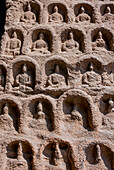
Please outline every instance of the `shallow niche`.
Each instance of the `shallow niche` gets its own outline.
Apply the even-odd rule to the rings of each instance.
[[[26,61],[20,61],[15,63],[14,62],[13,69],[13,76],[14,80],[13,89],[15,91],[19,91],[23,92],[28,93],[32,92],[35,86],[35,68],[34,64],[28,61],[24,62]]]
[[[14,55],[12,56],[20,55],[22,51],[23,39],[23,35],[21,30],[15,29],[17,30],[10,29],[7,33],[6,41],[5,52],[6,55]]]
[[[2,100],[0,103],[0,109],[1,107],[0,112],[0,122],[1,126],[0,124],[0,129],[6,131],[14,131],[14,130],[18,132],[19,131],[20,119],[20,113],[19,109],[16,104],[12,101],[8,100]]]
[[[31,49],[32,52],[37,52],[39,54],[49,54],[51,53],[53,49],[52,48],[52,44],[53,40],[51,32],[49,30],[39,29],[41,30],[37,30],[33,31],[32,38],[32,43],[33,41]]]
[[[78,30],[74,29],[70,29],[66,30],[61,33],[61,43],[62,41],[61,50],[63,52],[71,52],[75,53],[84,52],[85,48],[84,41],[84,36],[82,32]]]
[[[103,144],[102,143],[98,144],[93,144],[95,143],[91,144],[87,147],[87,148],[85,152],[86,156],[86,159],[85,166],[90,169],[92,168],[95,169],[98,168],[96,169],[101,169],[102,166],[102,169],[113,170],[114,166],[113,168],[113,153],[110,148],[109,148]],[[94,164],[94,168],[93,167]]]
[[[90,107],[90,105],[86,99],[87,98],[85,98],[81,96],[75,96],[71,95],[73,96],[69,96],[64,100],[63,105],[63,110],[65,119],[67,123],[70,123],[75,122],[75,123],[77,122],[86,129],[88,130],[92,130],[94,129],[92,121],[92,113]],[[73,120],[71,121],[69,122],[69,120]]]
[[[28,3],[23,5],[23,12],[24,12],[21,17],[20,20],[22,22],[30,22],[34,23],[35,22],[40,23],[40,10],[41,10],[39,5],[36,3],[32,1],[33,2]]]
[[[114,20],[114,5],[112,4],[105,4],[100,7],[100,11],[102,16],[102,18],[101,18],[103,22],[112,21]]]
[[[39,130],[46,130],[50,131],[50,132],[54,130],[55,127],[54,122],[54,114],[52,109],[52,105],[51,104],[47,99],[39,98],[40,99],[36,99],[32,101],[29,107],[30,107],[30,111],[32,115],[32,119],[34,119],[36,123],[36,125],[35,129],[37,128]]]
[[[53,23],[57,23],[68,22],[68,15],[67,17],[68,13],[66,8],[63,4],[59,3],[52,3],[54,4],[50,4],[48,7],[48,12],[49,14],[48,21]]]
[[[89,24],[90,23],[95,23],[95,15],[93,7],[91,5],[83,3],[81,3],[76,5],[75,5],[74,9],[75,17],[76,15],[75,20],[75,21],[81,23],[85,23],[85,22]]]
[[[7,151],[7,163],[6,167],[9,168],[9,167],[11,168],[15,167],[15,169],[18,168],[16,169],[20,168],[19,164],[20,165],[21,164],[21,169],[30,170],[32,170],[33,166],[33,154],[34,154],[31,146],[28,142],[24,141],[15,141],[13,142],[12,142],[8,145],[6,149]]]
[[[72,155],[72,150],[70,145],[64,142],[50,142],[50,143],[46,145],[42,153],[43,154],[42,158],[42,162],[45,162],[45,167],[48,166],[46,167],[52,166],[57,167],[61,169],[68,170],[75,169]]]
[[[48,78],[47,79],[46,83],[46,87],[50,87],[49,86],[53,88],[56,87],[61,87],[59,88],[64,87],[66,87],[68,84],[68,72],[67,67],[65,62],[61,60],[58,60],[54,59],[56,60],[51,60],[46,63],[45,68],[45,72]]]
[[[92,38],[92,48],[93,52],[95,50],[105,51],[109,50],[107,51],[112,51],[114,50],[113,47],[113,37],[112,33],[107,30],[103,28],[99,29],[97,29],[93,30],[91,34]]]
[[[0,91],[3,91],[5,89],[6,81],[6,73],[7,75],[6,68],[2,65],[0,63]]]

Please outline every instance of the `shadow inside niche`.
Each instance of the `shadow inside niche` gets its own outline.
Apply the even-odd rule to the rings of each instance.
[[[0,12],[1,10],[0,15],[0,38],[1,40],[1,36],[2,36],[4,32],[4,28],[6,16],[6,4],[5,0],[0,0]]]

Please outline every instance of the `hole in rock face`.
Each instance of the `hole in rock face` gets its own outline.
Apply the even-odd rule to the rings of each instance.
[[[6,9],[7,11],[6,7],[5,0],[1,0],[0,3],[0,12],[1,10],[0,15],[0,38],[1,40],[1,36],[2,36],[4,32],[4,28],[6,16]]]

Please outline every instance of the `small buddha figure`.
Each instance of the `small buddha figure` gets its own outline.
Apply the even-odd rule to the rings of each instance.
[[[101,157],[101,152],[100,147],[97,143],[96,148],[96,162],[99,163],[100,162],[102,158]]]
[[[75,52],[73,53],[79,52],[79,46],[78,42],[75,41],[73,35],[72,31],[71,33],[70,31],[69,36],[70,38],[63,43],[62,46],[62,51],[71,52]]]
[[[54,13],[50,15],[49,16],[49,22],[59,23],[63,22],[63,16],[59,13],[58,12],[58,7],[56,5],[54,8]]]
[[[105,52],[107,48],[108,48],[105,41],[104,40],[102,36],[102,32],[100,31],[99,31],[95,42],[93,42],[92,46],[92,50],[105,50]]]
[[[113,78],[112,74],[108,74],[105,68],[104,71],[102,75],[102,82],[104,86],[109,86],[113,85]]]
[[[44,39],[44,34],[42,33],[39,34],[39,39],[34,42],[33,44],[32,51],[34,51],[41,54],[50,54],[50,51],[48,51],[48,46]]]
[[[0,67],[0,89],[1,91],[4,90],[4,86],[5,80],[4,76],[2,74],[2,69]]]
[[[27,70],[27,65],[25,64],[23,64],[22,69],[22,73],[17,75],[16,78],[16,80],[15,81],[18,86],[19,87],[15,87],[16,90],[19,90],[23,92],[31,92],[34,90],[30,87],[32,86],[32,79],[30,75],[28,75]]]
[[[83,6],[80,8],[80,14],[76,17],[75,21],[76,19],[76,22],[89,23],[91,22],[91,19],[89,15],[85,13],[85,10]]]
[[[61,76],[60,69],[60,68],[58,64],[55,66],[54,74],[53,72],[51,75],[49,75],[47,82],[47,86],[56,87],[66,87],[65,77],[62,75]]]
[[[3,130],[10,131],[14,130],[13,123],[13,121],[9,114],[9,111],[8,104],[5,104],[2,111],[2,115],[0,115],[0,128]]]
[[[114,21],[114,14],[111,13],[111,9],[108,5],[106,8],[106,12],[103,17],[102,21],[105,22],[110,21]]]
[[[29,3],[28,5],[28,9],[27,7],[28,10],[23,14],[21,18],[21,22],[36,22],[36,17],[34,13],[32,12],[31,11],[31,7]]]
[[[106,108],[108,113],[113,112],[114,112],[114,103],[111,97],[108,101],[107,106]]]
[[[45,119],[45,115],[43,111],[42,103],[40,101],[37,106],[37,112],[33,117],[37,119]]]
[[[76,104],[74,101],[74,105],[71,113],[71,118],[75,120],[81,121],[82,120],[82,116],[79,112]]]
[[[88,68],[89,66],[89,71],[87,71],[87,72],[83,74],[82,79],[82,83],[88,85],[92,87],[97,86],[101,84],[101,76],[93,71],[93,63],[89,63]]]
[[[20,55],[21,43],[21,42],[17,37],[17,35],[15,31],[12,35],[12,37],[6,44],[6,50],[5,51],[7,55],[12,55],[17,56],[15,55]]]
[[[63,158],[63,157],[60,150],[58,142],[57,144],[56,142],[53,146],[54,150],[53,157],[53,164],[56,166],[60,166],[63,161],[64,161]]]

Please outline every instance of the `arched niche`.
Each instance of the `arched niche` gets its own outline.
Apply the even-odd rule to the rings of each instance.
[[[35,85],[36,81],[36,65],[34,65],[34,63],[30,60],[21,59],[19,60],[16,61],[16,60],[13,61],[13,65],[12,70],[13,68],[12,72],[13,70],[13,80],[14,78],[13,86],[14,90],[18,90],[16,91],[20,90],[21,92],[21,84],[22,86],[25,85],[25,90],[23,91],[23,88],[22,91],[23,92],[33,92],[31,91],[34,90]],[[26,66],[26,76],[22,76],[24,75],[23,72],[23,67]],[[27,84],[23,82],[25,81],[26,81],[30,82],[26,85]],[[19,89],[17,88],[20,87]],[[18,82],[19,80],[19,84]],[[25,80],[26,79],[28,80]]]
[[[106,8],[109,7],[110,7],[112,15],[113,13],[114,15],[114,4],[110,4],[112,3],[108,4],[104,4],[100,6],[100,10],[101,14],[102,15],[106,14]]]
[[[93,164],[94,166],[94,168],[99,169],[102,167],[102,169],[108,169],[113,170],[113,154],[114,154],[110,148],[110,147],[102,143],[94,143],[94,142],[90,144],[89,145],[85,150],[86,158],[85,164],[85,168],[91,168],[89,169],[93,168]]]
[[[0,1],[0,11],[2,11],[1,15],[0,16],[0,38],[1,40],[1,36],[2,36],[4,32],[4,28],[6,16],[6,12],[7,8],[6,9],[6,4],[5,0],[4,1]]]
[[[99,33],[101,33],[102,38],[104,41],[106,47],[101,47],[100,46],[100,51],[101,49],[102,48],[102,50],[114,51],[113,42],[113,35],[111,31],[105,28],[101,27],[102,28],[97,28],[92,31],[91,33],[91,37],[93,44],[98,40]],[[97,48],[99,48],[98,46]]]
[[[45,70],[46,76],[48,76],[49,78],[50,75],[55,73],[55,69],[58,64],[59,68],[59,73],[57,73],[61,75],[65,78],[65,82],[67,86],[68,84],[68,72],[66,60],[65,62],[62,58],[58,57],[59,58],[55,57],[53,58],[49,58],[51,59],[47,61],[45,65]]]
[[[45,144],[46,145],[42,147],[40,151],[41,151],[41,160],[45,168],[46,167],[54,167],[52,168],[56,167],[58,168],[67,170],[74,169],[76,168],[74,164],[73,153],[73,152],[72,148],[68,142],[60,140],[61,141],[57,140],[53,140],[48,142]]]
[[[82,6],[85,10],[85,13],[89,15],[87,16],[90,16],[92,24],[93,23],[95,23],[95,15],[94,8],[91,4],[85,3],[78,3],[80,4],[76,4],[74,7],[74,12],[76,17],[80,14],[80,10]]]
[[[7,71],[7,67],[5,63],[4,62],[0,62],[0,76],[1,80],[0,85],[0,91],[4,90],[5,88],[6,83]]]
[[[20,55],[22,53],[22,49],[24,38],[24,34],[23,36],[22,30],[17,28],[18,29],[11,28],[6,32],[4,33],[5,45],[4,49],[4,53],[7,55],[15,55],[13,56],[18,55]]]
[[[9,168],[9,166],[11,165],[15,165],[15,168],[18,168],[20,162],[21,164],[23,169],[28,169],[32,170],[33,166],[33,160],[34,152],[32,147],[30,143],[26,141],[13,141],[7,145],[6,150],[7,160],[6,158],[7,162],[7,165],[5,166]],[[8,164],[10,163],[10,165]]]
[[[36,129],[44,131],[47,130],[51,132],[55,129],[55,122],[54,117],[53,106],[51,102],[45,97],[43,96],[42,96],[32,99],[30,105],[29,103],[29,107],[31,115],[31,120],[34,120],[35,125],[36,123],[35,129],[38,130]]]
[[[74,94],[70,94],[64,99],[63,104],[63,111],[65,120],[69,122],[70,124],[69,120],[73,120],[74,122],[78,121],[77,122],[86,129],[89,130],[93,130],[94,128],[92,117],[93,117],[92,114],[91,105],[88,100],[87,98],[88,97],[82,94],[79,94],[74,92]],[[83,108],[82,106],[83,104]]]
[[[57,3],[55,2],[48,5],[48,11],[49,15],[52,15],[54,11],[54,7],[57,6],[58,8],[58,13],[62,15],[63,19],[63,22],[66,22],[67,24],[68,20],[68,10],[66,6],[67,5],[62,4],[64,3],[58,3],[60,2]]]
[[[33,51],[33,48],[35,42],[40,39],[40,35],[43,34],[44,38],[43,37],[44,42],[47,44],[47,48],[46,51],[47,49],[46,53],[44,50],[44,55],[45,53],[50,54],[48,53],[52,52],[53,48],[53,39],[52,34],[50,30],[41,28],[42,29],[37,29],[33,31],[32,36],[32,40],[33,44],[31,48],[32,48],[31,50]]]
[[[16,99],[11,100],[13,99],[4,98],[0,100],[0,122],[2,129],[0,130],[10,131],[14,131],[14,130],[18,132],[19,132],[20,120],[20,107],[17,105],[18,104],[13,101]]]
[[[85,51],[84,36],[83,32],[77,29],[73,28],[71,29],[64,29],[66,30],[62,31],[61,36],[61,41],[63,45],[66,41],[70,40],[70,33],[74,34],[73,35],[73,40],[79,44],[79,48],[77,51],[76,49],[74,50],[78,52],[79,51],[84,52]],[[64,51],[63,47],[61,47],[61,50]]]
[[[36,21],[33,22],[41,23],[40,22],[40,16],[41,8],[42,10],[41,4],[36,1],[30,1],[29,3],[23,4],[23,12],[24,10],[23,16],[24,14],[24,13],[28,11],[28,5],[30,5],[31,11],[33,14],[34,16],[35,14]],[[21,17],[22,17],[22,16],[21,15]],[[20,18],[20,20],[21,20],[21,19]]]

